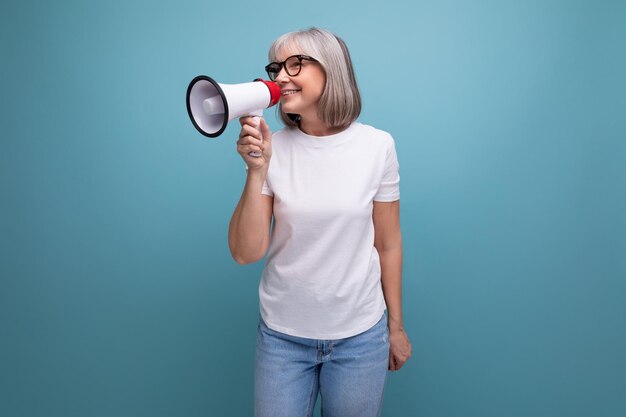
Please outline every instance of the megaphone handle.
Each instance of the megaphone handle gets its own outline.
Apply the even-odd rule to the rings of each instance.
[[[258,127],[260,123],[260,118],[263,114],[263,110],[261,109],[250,112],[249,116],[252,116],[253,119],[257,124]],[[250,156],[255,157],[260,157],[262,153],[258,151],[253,151],[249,153]],[[261,135],[261,140],[263,140],[262,136]]]

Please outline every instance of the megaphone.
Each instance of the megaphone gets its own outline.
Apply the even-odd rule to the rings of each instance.
[[[208,76],[200,75],[192,80],[187,89],[186,102],[188,114],[195,128],[203,135],[212,138],[217,137],[223,133],[230,120],[244,116],[262,116],[263,109],[268,108],[278,103],[280,96],[280,88],[276,82],[257,79],[252,82],[237,84],[220,84]],[[260,152],[251,152],[250,156],[261,156]]]

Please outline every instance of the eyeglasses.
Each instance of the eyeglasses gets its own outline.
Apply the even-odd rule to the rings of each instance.
[[[265,69],[271,81],[275,81],[282,68],[285,68],[285,70],[289,76],[296,76],[300,73],[302,66],[302,61],[305,60],[316,62],[318,62],[317,60],[309,56],[303,55],[294,55],[289,57],[283,62],[273,62],[267,65]]]

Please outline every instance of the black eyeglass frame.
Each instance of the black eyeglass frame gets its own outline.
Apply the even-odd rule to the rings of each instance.
[[[267,73],[271,81],[275,81],[276,78],[282,69],[284,68],[287,74],[293,77],[297,76],[300,72],[302,68],[302,61],[305,60],[316,62],[320,62],[318,60],[312,57],[305,55],[297,54],[299,55],[293,55],[289,57],[285,60],[281,62],[273,62],[265,66],[265,70]],[[295,57],[298,59],[299,65],[297,72],[294,74],[291,73],[286,65],[285,66],[286,62]],[[274,71],[270,69],[276,69]]]

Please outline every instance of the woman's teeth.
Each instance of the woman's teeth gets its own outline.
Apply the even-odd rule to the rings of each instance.
[[[301,90],[287,90],[282,93],[283,96],[294,94],[300,91]]]

